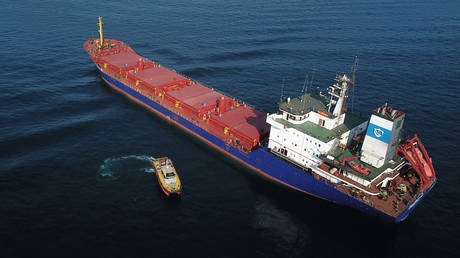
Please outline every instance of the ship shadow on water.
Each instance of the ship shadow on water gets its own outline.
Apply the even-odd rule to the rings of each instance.
[[[268,211],[264,209],[261,216],[256,207],[255,216],[269,217],[268,230],[283,231],[275,233],[284,240],[282,244],[275,241],[279,249],[289,249],[285,251],[295,252],[297,256],[304,256],[310,253],[320,253],[327,257],[333,256],[368,257],[386,257],[394,255],[395,246],[404,245],[405,240],[400,237],[408,232],[415,232],[416,223],[410,218],[400,223],[396,223],[388,219],[368,214],[352,208],[321,199],[302,193],[270,180],[228,157],[215,152],[212,155],[223,157],[234,170],[246,179],[249,187],[256,197],[256,206],[261,202],[269,202]],[[290,228],[296,232],[285,233],[286,228]],[[380,253],[375,253],[375,246],[380,246]],[[285,237],[286,233],[296,236]],[[285,238],[290,238],[291,242],[286,242]],[[288,225],[291,221],[295,225]],[[411,256],[409,252],[405,255]],[[284,230],[279,230],[280,226]],[[289,221],[287,225],[285,220]]]
[[[306,243],[292,243],[291,249],[302,249],[295,251],[303,256],[312,253],[321,253],[323,257],[339,256],[352,257],[386,257],[394,255],[395,246],[404,245],[405,240],[401,238],[401,233],[415,231],[416,224],[410,220],[400,223],[395,223],[387,219],[367,214],[351,208],[304,194],[267,180],[260,180],[261,176],[254,173],[245,173],[248,180],[250,188],[257,194],[269,199],[273,206],[287,215],[294,224],[297,231],[297,239],[301,239]],[[380,247],[379,253],[374,252],[376,245]],[[412,256],[408,252],[404,255]]]

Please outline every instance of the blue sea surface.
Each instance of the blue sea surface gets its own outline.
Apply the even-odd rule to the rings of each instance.
[[[460,2],[456,0],[372,0],[212,1],[208,0],[136,1],[26,1],[5,1],[0,9],[0,59],[3,64],[0,70],[0,257],[319,257],[459,257],[460,227],[460,174],[458,168],[460,137]],[[438,178],[437,185],[404,222],[396,224],[335,204],[301,194],[264,180],[109,88],[101,78],[82,44],[88,39],[97,37],[97,16],[103,16],[105,37],[125,41],[139,54],[214,88],[241,99],[265,112],[276,112],[283,81],[285,97],[299,95],[306,75],[314,77],[313,88],[328,86],[337,72],[350,72],[354,56],[360,56],[351,109],[366,116],[376,107],[387,102],[406,113],[405,135],[418,134],[432,158]],[[182,179],[184,191],[181,200],[168,200],[163,197],[150,166],[151,158],[163,156],[171,157]]]

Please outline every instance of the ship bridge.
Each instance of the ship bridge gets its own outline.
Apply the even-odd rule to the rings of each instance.
[[[315,94],[310,93],[306,93],[296,98],[288,98],[286,102],[282,102],[279,107],[280,111],[286,112],[293,116],[302,116],[307,114],[312,111],[316,112],[320,111],[328,115],[328,117],[332,118],[334,117],[332,113],[328,112],[327,107],[327,100],[325,97]]]

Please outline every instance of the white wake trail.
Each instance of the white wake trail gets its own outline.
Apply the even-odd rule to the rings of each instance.
[[[155,159],[154,157],[146,155],[126,155],[128,156],[116,157],[111,157],[104,160],[100,167],[98,171],[99,177],[102,180],[106,180],[110,181],[119,179],[121,176],[130,171],[138,171],[148,173],[155,173],[152,167],[152,163]]]

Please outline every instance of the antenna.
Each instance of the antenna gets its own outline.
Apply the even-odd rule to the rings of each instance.
[[[306,91],[306,87],[308,76],[308,74],[306,74],[303,87],[302,88],[302,96]]]
[[[354,63],[352,67],[352,79],[351,81],[354,86],[355,80],[355,74],[358,68],[358,56],[355,56],[354,59]]]
[[[281,88],[280,103],[278,104],[282,105],[280,104],[284,101],[282,101],[283,97],[284,84],[285,80],[284,78],[282,84]]]
[[[308,88],[307,77],[309,76],[306,76],[304,84],[305,88],[305,93],[306,94],[302,95],[303,100],[302,103],[302,113],[305,109],[305,104],[306,106],[305,101],[306,103],[305,99],[306,95],[308,92]],[[313,78],[313,74],[311,77],[310,83],[309,81],[310,85],[310,89],[312,86]]]
[[[352,67],[352,78],[351,82],[352,88],[351,108],[351,112],[353,113],[354,111],[354,107],[355,89],[355,85],[354,87],[355,81],[355,74],[357,70],[358,66],[358,56],[355,56],[354,59],[354,63]]]
[[[301,97],[302,107],[302,112],[304,112],[305,108],[305,101],[306,103],[305,98],[307,96],[304,96],[308,93],[306,92],[307,88],[307,85],[308,73],[307,73],[305,78],[303,88]]]
[[[314,78],[314,71],[311,77],[310,83],[310,87],[312,90],[312,85]],[[308,87],[307,90],[308,92]]]

